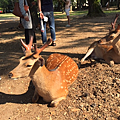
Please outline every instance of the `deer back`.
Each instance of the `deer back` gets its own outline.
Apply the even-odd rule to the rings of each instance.
[[[75,81],[76,77],[77,79],[78,71],[78,67],[74,60],[71,58],[65,55],[59,54],[51,54],[48,59],[47,58],[46,65],[47,69],[52,70],[53,70],[57,69],[61,75],[62,76],[64,76],[63,81],[64,82],[66,82],[68,87],[70,85]]]

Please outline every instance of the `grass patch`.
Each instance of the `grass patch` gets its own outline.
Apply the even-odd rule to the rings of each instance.
[[[89,10],[82,10],[80,11],[76,11],[70,12],[70,15],[71,17],[74,16],[87,15],[88,11]],[[66,18],[66,14],[64,12],[64,14],[61,12],[54,12],[55,18],[59,19],[63,19]],[[120,11],[120,10],[103,10],[103,11],[106,15],[113,14],[117,14],[118,13],[119,15]]]
[[[105,14],[109,14],[120,13],[120,10],[107,10],[103,11]]]
[[[6,13],[4,14],[0,14],[0,18],[6,18],[17,17],[11,13]]]
[[[74,11],[70,12],[70,16],[75,16],[86,15],[88,11],[86,10],[82,11]],[[66,18],[66,13],[64,12],[65,13],[59,12],[54,12],[55,18],[62,19]]]
[[[88,11],[89,10],[82,10],[80,11],[74,11],[70,12],[70,15],[71,17],[74,16],[87,15]],[[54,12],[54,15],[56,19],[65,19],[66,17],[65,11],[64,13],[60,12]],[[120,13],[120,10],[103,10],[104,13],[108,15],[111,14],[115,14]],[[6,18],[17,17],[11,13],[6,13],[4,14],[0,14],[0,18]]]

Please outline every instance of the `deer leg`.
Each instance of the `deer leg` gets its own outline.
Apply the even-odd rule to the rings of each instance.
[[[112,60],[111,59],[109,56],[105,54],[104,57],[103,57],[107,64],[109,64],[112,68],[114,65],[114,61]]]
[[[52,107],[56,107],[58,105],[61,100],[66,99],[66,96],[58,98],[54,100],[50,103],[51,108]]]
[[[110,62],[110,66],[113,67],[114,65],[114,61],[112,59]]]
[[[92,54],[92,53],[94,49],[95,48],[92,48],[88,49],[88,50],[85,56],[81,59],[81,63],[84,62],[87,57]]]
[[[38,95],[36,88],[34,94],[32,98],[32,102],[35,103],[37,102],[39,98],[39,93]]]
[[[120,48],[119,44],[115,44],[113,47],[113,48],[116,53],[116,54],[120,55]]]

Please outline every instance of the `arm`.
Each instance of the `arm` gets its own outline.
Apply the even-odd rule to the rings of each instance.
[[[63,0],[63,1],[67,6],[69,3],[69,1],[65,1]]]
[[[24,9],[24,0],[19,0],[19,5],[21,12],[24,17],[25,20],[28,21],[29,21],[29,19],[27,15],[25,10]]]
[[[40,16],[41,20],[42,18],[43,20],[44,16],[41,9],[41,0],[36,0],[38,1],[38,5]]]

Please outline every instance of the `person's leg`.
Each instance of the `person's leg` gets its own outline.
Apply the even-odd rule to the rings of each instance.
[[[49,19],[48,17],[49,21],[48,20],[49,24],[51,35],[52,40],[53,38],[53,43],[54,43],[55,43],[56,37],[55,30],[55,26],[54,15],[52,11],[51,11],[49,15]],[[52,44],[54,45],[55,45],[55,44]]]
[[[47,38],[46,29],[46,24],[47,23],[43,22],[44,29],[43,33],[41,30],[42,40],[43,44],[47,42]]]
[[[25,29],[25,40],[26,44],[29,44],[29,29]]]
[[[33,34],[34,40],[33,38],[33,43],[36,43],[36,38],[35,31],[33,29]]]
[[[67,16],[68,21],[68,25],[70,25],[70,18],[71,17]]]
[[[35,32],[33,29],[25,29],[25,38],[26,44],[29,44],[30,37],[33,36],[33,43],[36,43],[36,39]]]
[[[39,18],[40,24],[40,26],[43,26],[41,24],[43,24],[44,30],[41,30],[41,32],[42,40],[43,44],[47,42],[47,38],[46,29],[46,21],[45,23],[43,19],[41,22],[41,18]],[[44,16],[46,16],[46,12],[43,12]]]
[[[68,24],[65,26],[68,27],[70,26],[70,18],[69,13],[69,9],[66,9],[65,11],[66,13]]]
[[[30,29],[29,36],[29,40],[32,35],[33,37],[33,43],[36,43],[36,37],[34,29]]]

